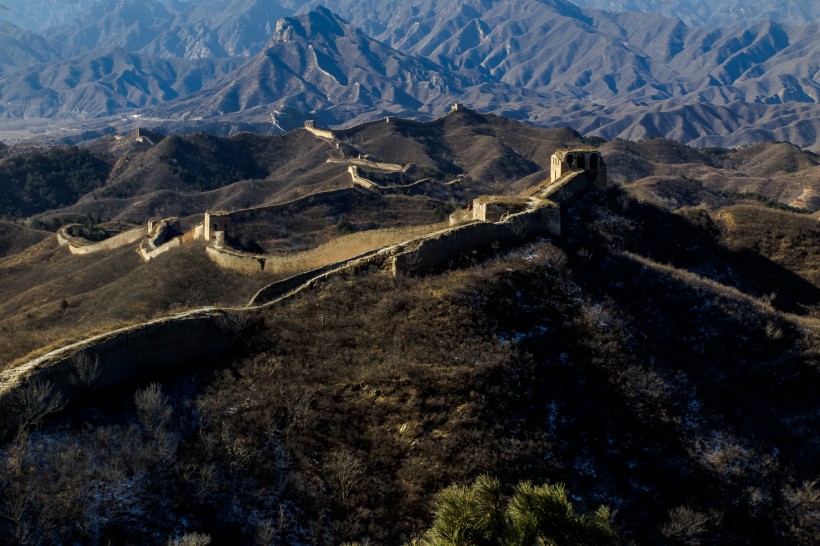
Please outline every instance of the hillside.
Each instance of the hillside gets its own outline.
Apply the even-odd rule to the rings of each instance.
[[[165,383],[154,403],[163,412],[154,417],[140,399],[135,412],[129,391],[112,407],[74,412],[30,438],[24,453],[32,468],[22,477],[4,470],[5,494],[25,495],[40,509],[25,520],[39,537],[73,537],[84,542],[111,536],[122,542],[160,543],[193,531],[209,534],[216,543],[254,543],[261,534],[289,544],[334,543],[353,538],[400,545],[427,525],[432,495],[450,482],[465,483],[481,472],[491,472],[510,484],[520,479],[567,482],[583,506],[605,503],[618,510],[614,522],[622,536],[642,544],[700,541],[740,544],[764,539],[770,544],[810,544],[817,527],[813,514],[815,444],[818,329],[817,320],[779,313],[764,300],[692,273],[726,252],[709,227],[640,203],[616,190],[607,199],[590,197],[572,209],[578,228],[566,250],[543,241],[467,268],[425,278],[389,279],[376,272],[345,276],[268,311],[244,335],[245,355],[225,363],[208,363],[226,372],[199,371]],[[83,483],[93,487],[76,487],[59,510],[51,501],[59,489]],[[77,518],[105,524],[76,532],[67,523]],[[737,269],[725,279],[742,284],[753,269]],[[137,512],[150,515],[150,526],[133,522]],[[123,499],[115,491],[126,481],[132,495]],[[794,251],[818,246],[817,234]],[[106,504],[90,503],[90,495],[102,495]],[[188,523],[184,530],[174,527],[183,515]],[[346,468],[354,481],[339,481]],[[55,455],[70,452],[70,464]],[[796,295],[804,305],[813,294]]]
[[[212,544],[406,544],[429,528],[437,492],[452,484],[469,484],[482,472],[500,477],[506,494],[519,481],[566,484],[580,512],[607,505],[624,544],[813,544],[817,532],[817,403],[820,363],[820,236],[817,155],[786,143],[766,143],[738,149],[695,149],[671,140],[605,141],[462,109],[430,122],[391,118],[344,129],[321,138],[302,128],[282,135],[168,136],[145,132],[96,140],[82,148],[6,149],[2,163],[15,159],[19,179],[37,178],[55,153],[107,162],[107,178],[69,203],[0,226],[0,426],[23,416],[22,434],[0,438],[0,503],[29,506],[14,521],[0,518],[0,534],[14,543],[155,544],[209,537]],[[131,218],[133,227],[169,214],[182,215],[182,230],[195,226],[208,208],[229,210],[263,208],[232,233],[274,255],[349,243],[374,228],[434,225],[481,194],[514,195],[550,177],[551,153],[566,147],[598,150],[608,169],[609,190],[588,192],[563,209],[563,234],[449,256],[442,271],[426,275],[396,275],[378,259],[299,276],[270,303],[252,311],[240,310],[260,288],[282,278],[266,273],[244,274],[217,266],[201,241],[191,240],[146,262],[135,252],[138,242],[88,255],[73,255],[44,229],[79,220],[90,233],[102,220]],[[10,379],[30,357],[61,346],[70,352],[62,393],[74,393],[70,405],[58,413],[39,379],[55,378],[44,365],[9,398]],[[195,343],[167,327],[173,319],[145,324],[102,376],[94,363],[117,339],[112,329],[178,314],[204,323]],[[352,185],[348,165],[384,184],[375,190]],[[160,342],[172,349],[172,359],[150,350]],[[100,333],[88,347],[67,344]]]

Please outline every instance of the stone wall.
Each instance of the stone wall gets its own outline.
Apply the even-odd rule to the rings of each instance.
[[[369,190],[373,190],[378,189],[378,186],[372,181],[360,175],[360,171],[358,167],[352,165],[347,168],[353,184],[364,188]]]
[[[335,135],[332,131],[324,129],[316,128],[315,125],[310,125],[307,121],[305,124],[305,129],[312,133],[314,135],[324,140],[329,140],[331,141],[335,139]]]
[[[180,246],[182,243],[181,238],[177,237],[157,247],[151,247],[147,241],[143,241],[138,249],[138,252],[145,261],[149,261],[157,257],[162,254]]]
[[[561,216],[560,207],[552,203],[546,203],[538,208],[509,216],[505,221],[495,223],[477,222],[449,229],[423,240],[419,244],[397,254],[392,260],[392,270],[394,274],[424,274],[444,269],[474,251],[484,251],[497,244],[506,245],[518,242],[537,233],[543,233],[557,236],[561,234]]]
[[[180,238],[182,244],[187,244],[197,240],[201,240],[204,239],[204,223],[198,225],[184,233]]]
[[[516,196],[481,196],[473,200],[473,219],[485,222],[496,222],[502,219],[506,215],[521,212],[535,204],[532,199],[526,197]]]
[[[67,229],[72,226],[63,226],[58,231],[56,235],[59,246],[67,246],[70,253],[77,255],[85,255],[107,250],[112,250],[135,242],[146,235],[146,229],[142,227],[135,228],[118,234],[99,242],[92,242],[82,238],[72,236],[67,233]]]
[[[345,160],[348,164],[362,167],[374,170],[377,170],[390,173],[406,172],[411,166],[411,165],[404,166],[404,165],[381,162],[374,161],[362,158],[353,158]]]
[[[206,240],[211,240],[216,232],[227,232],[230,228],[233,222],[232,215],[234,213],[222,211],[209,211],[211,210],[205,212],[203,222],[203,238]]]
[[[539,197],[553,201],[561,205],[567,204],[589,189],[590,185],[590,177],[588,173],[583,171],[575,171],[565,175],[556,182],[546,188],[543,192],[539,194]]]
[[[335,264],[357,257],[377,249],[427,235],[445,228],[445,224],[427,225],[370,230],[351,234],[340,237],[313,249],[298,253],[279,255],[259,255],[246,253],[229,248],[207,247],[206,251],[211,260],[221,267],[247,274],[253,274],[262,272],[279,275],[293,275]]]
[[[76,402],[102,395],[113,387],[142,383],[175,372],[187,366],[213,366],[232,349],[233,337],[230,320],[226,320],[224,312],[205,309],[121,329],[66,346],[23,365],[0,374],[0,426],[13,427],[19,410],[14,391],[30,381],[49,382],[65,400]],[[86,383],[80,377],[75,355],[83,351],[91,361],[99,360],[98,375]]]
[[[281,297],[312,279],[334,268],[338,264],[334,264],[300,273],[270,284],[259,290],[251,299],[248,303],[248,306],[256,306],[263,305],[277,298]]]
[[[315,205],[325,200],[333,200],[345,194],[352,194],[359,190],[350,187],[315,193],[286,202],[264,206],[227,212],[206,212],[204,220],[205,226],[204,236],[205,240],[213,240],[215,231],[226,232],[231,235],[230,231],[236,225],[245,222],[260,222],[284,212],[291,212],[295,208]],[[213,229],[214,222],[218,224],[218,230]]]
[[[181,246],[182,241],[180,224],[178,218],[170,218],[157,221],[153,221],[149,222],[149,230],[148,237],[141,242],[137,250],[138,252],[145,261],[149,261],[166,252],[174,248]]]

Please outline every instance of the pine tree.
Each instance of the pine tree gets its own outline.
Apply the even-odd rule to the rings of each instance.
[[[611,515],[607,507],[601,506],[593,514],[577,514],[564,484],[534,486],[530,481],[520,482],[515,488],[512,496],[505,505],[499,480],[483,474],[470,486],[451,486],[441,492],[436,499],[433,525],[421,543],[428,546],[606,546],[619,544],[619,540],[610,523]]]

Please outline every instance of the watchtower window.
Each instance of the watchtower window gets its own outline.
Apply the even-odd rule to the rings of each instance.
[[[598,154],[591,154],[590,159],[590,169],[594,170],[598,169]]]
[[[566,158],[568,166],[572,168],[573,167],[575,166],[575,158],[573,154],[567,154]]]
[[[585,162],[585,158],[584,154],[578,154],[578,168],[581,169],[585,169],[586,167]]]
[[[218,224],[214,224],[213,226],[213,230],[216,231],[218,230]]]

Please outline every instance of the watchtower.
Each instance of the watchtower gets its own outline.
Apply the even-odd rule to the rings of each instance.
[[[602,157],[598,151],[590,149],[570,149],[568,150],[558,150],[552,155],[551,164],[551,182],[554,182],[563,176],[572,172],[585,171],[588,175],[588,181],[590,185],[599,190],[606,191],[607,177],[606,167]]]
[[[231,219],[229,213],[222,211],[206,211],[204,218],[204,240],[212,240],[218,232],[227,232],[231,225]]]

